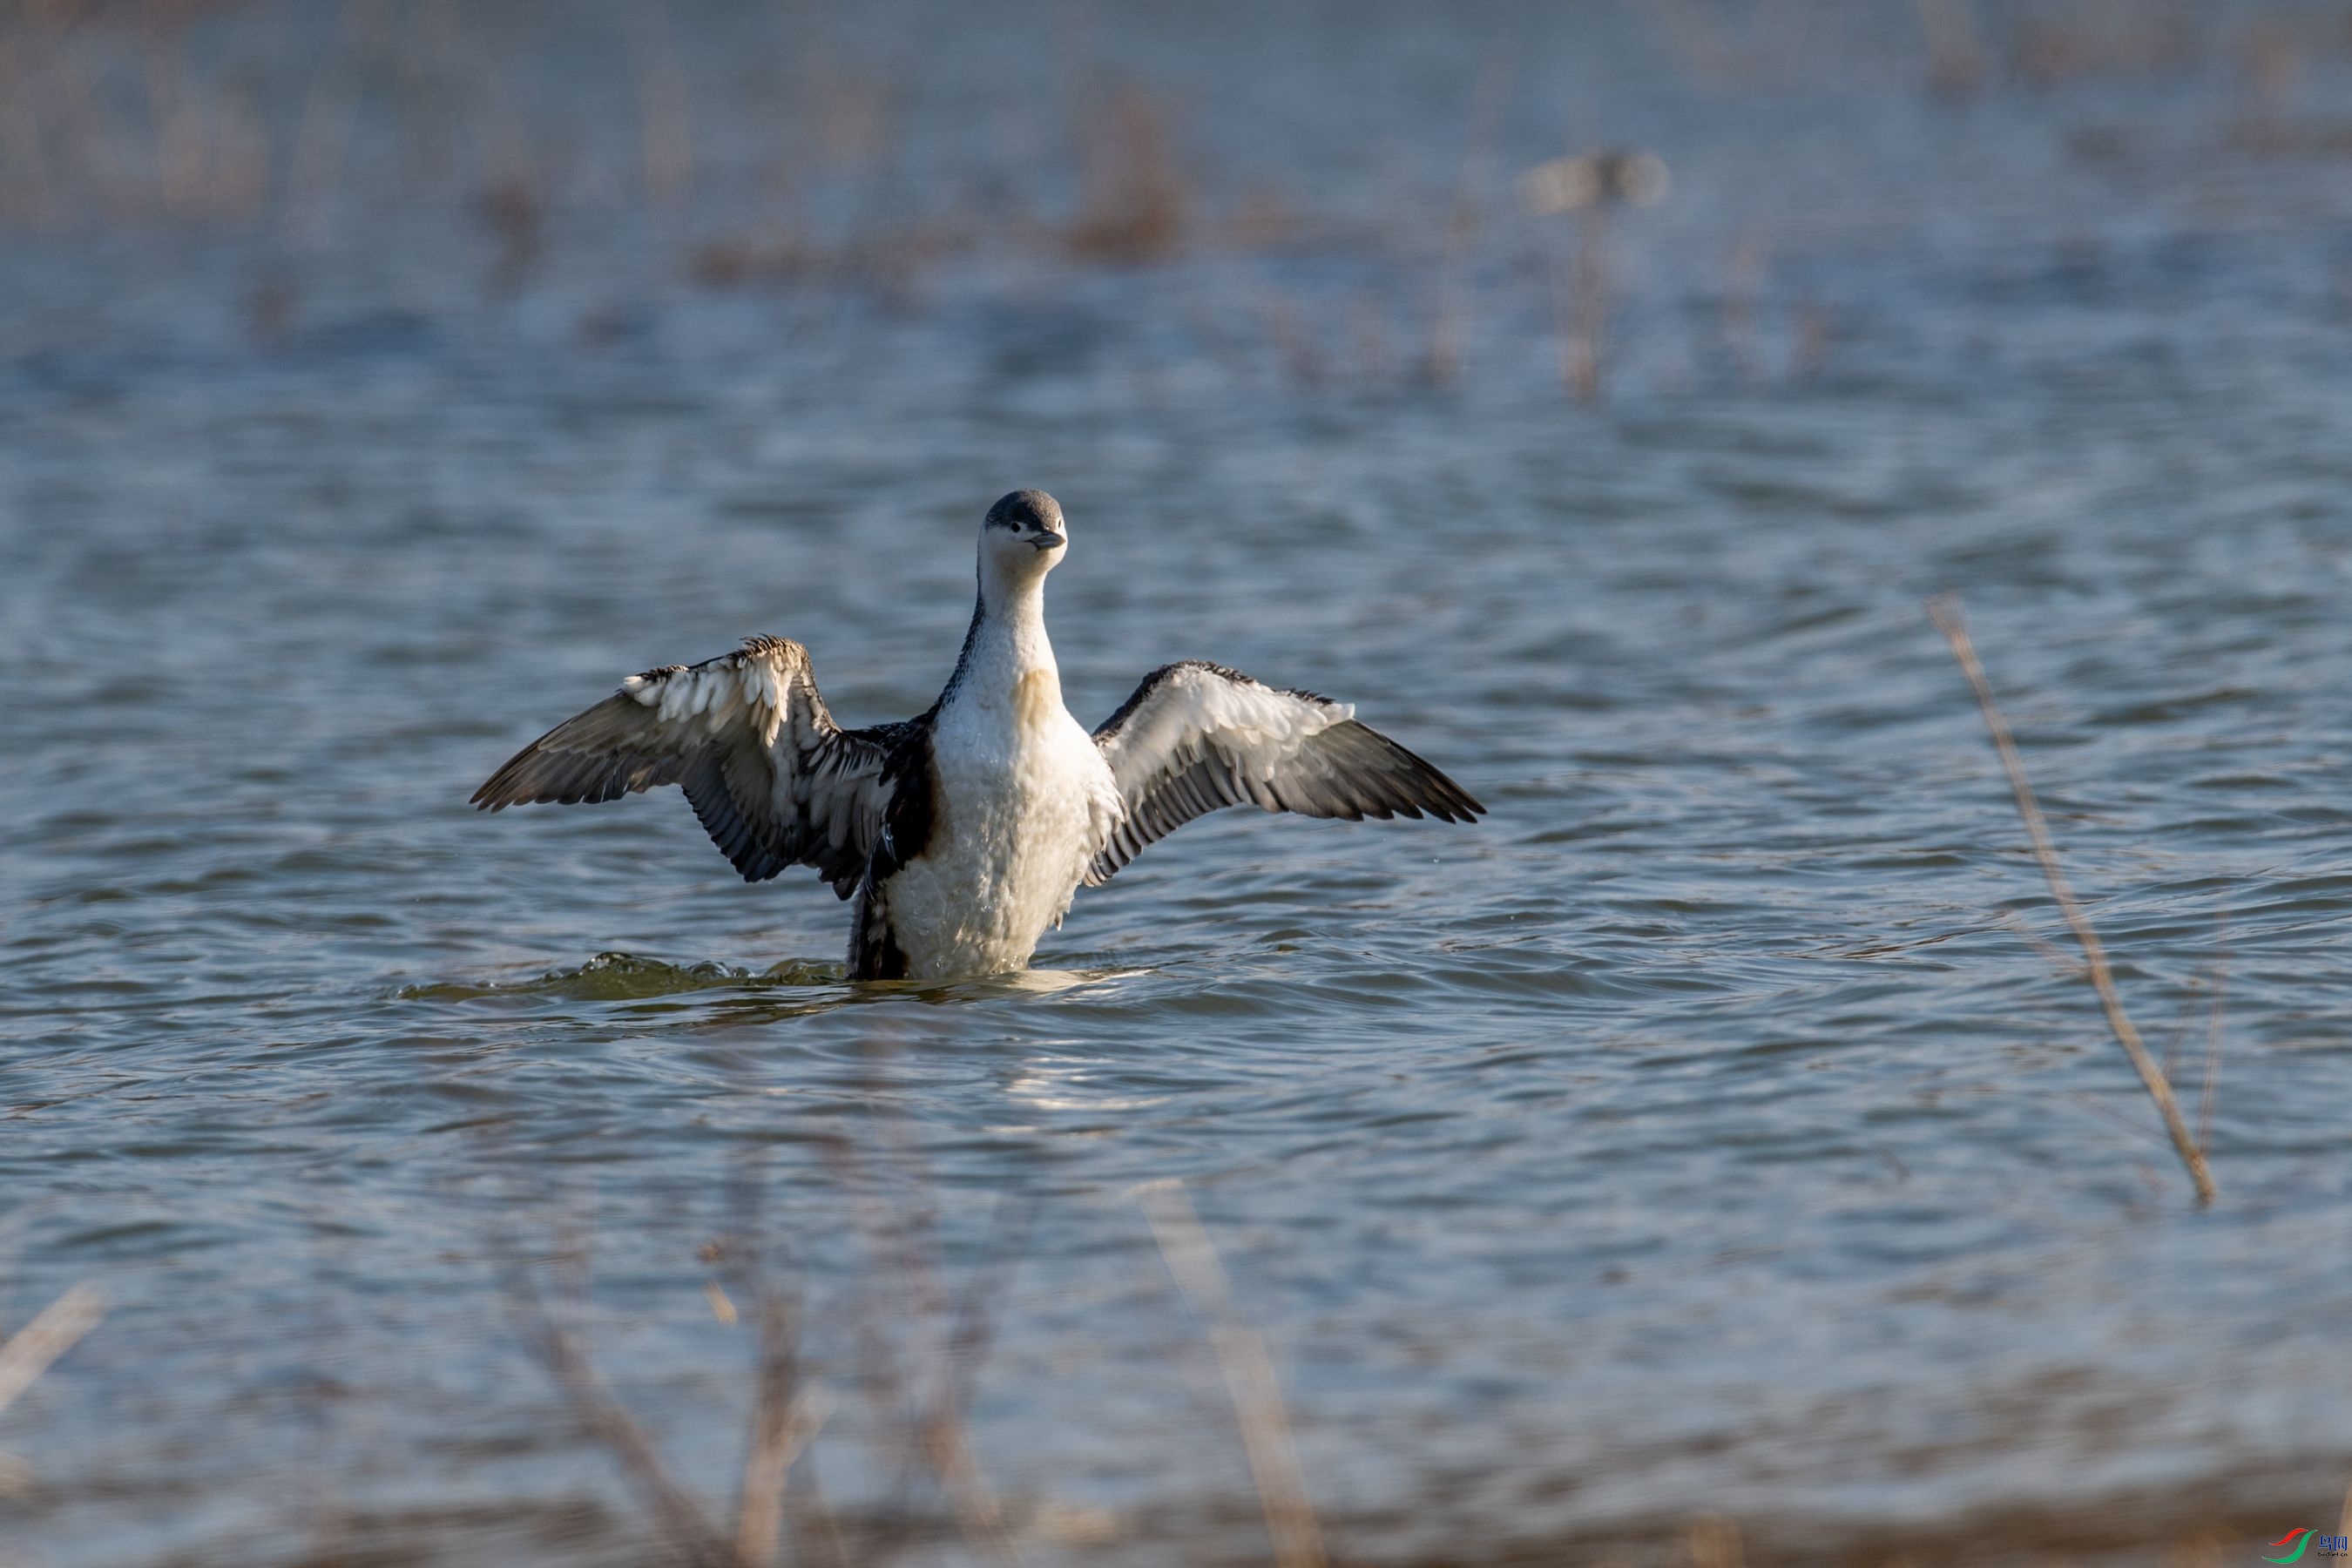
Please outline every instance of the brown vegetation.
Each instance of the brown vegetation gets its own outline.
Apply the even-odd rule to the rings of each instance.
[[[2109,1026],[2159,1111],[2171,1143],[2190,1178],[2200,1205],[2210,1204],[2216,1192],[2200,1137],[2192,1136],[2165,1072],[2148,1050],[2122,1005],[2102,942],[2074,893],[2059,862],[2045,820],[2035,800],[2019,750],[1977,656],[1956,597],[1946,595],[1930,602],[1927,613],[1949,643],[1973,690],[2011,789],[2033,853],[2057,906],[2083,953],[2081,973],[2098,996]],[[2219,1062],[2219,992],[2217,988],[2214,1042],[2209,1060],[2207,1121]]]

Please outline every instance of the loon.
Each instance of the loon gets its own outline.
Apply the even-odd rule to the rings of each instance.
[[[747,881],[771,879],[791,865],[809,866],[854,908],[847,963],[853,980],[934,980],[1023,970],[1047,928],[1058,927],[1079,885],[1101,886],[1151,843],[1214,809],[1243,805],[1318,817],[1475,819],[1486,808],[1433,765],[1353,718],[1353,708],[1307,691],[1275,689],[1229,668],[1192,660],[1154,669],[1114,715],[1090,733],[1066,711],[1044,617],[1044,579],[1066,554],[1068,525],[1052,496],[1027,489],[1004,496],[987,513],[979,536],[977,606],[951,678],[930,709],[915,719],[855,730],[839,727],[818,692],[807,650],[791,639],[755,636],[719,658],[649,670],[532,742],[499,769],[471,798],[483,810],[532,803],[600,803],[672,784],[681,786],[706,832]]]

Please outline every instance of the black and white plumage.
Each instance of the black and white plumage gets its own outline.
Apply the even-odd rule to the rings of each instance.
[[[1078,886],[1103,884],[1151,843],[1210,811],[1241,804],[1321,817],[1475,819],[1485,807],[1433,765],[1353,718],[1351,708],[1308,692],[1273,689],[1233,669],[1192,660],[1152,671],[1118,711],[1090,735],[1066,712],[1043,616],[1043,580],[1066,551],[1067,525],[1053,497],[1030,489],[1000,500],[981,529],[979,602],[956,670],[932,709],[911,721],[846,731],[835,723],[817,689],[806,649],[787,639],[757,636],[722,658],[632,676],[614,695],[556,727],[508,762],[472,797],[478,806],[606,801],[661,785],[680,784],[710,837],[747,880],[769,879],[791,865],[810,866],[856,909],[849,948],[855,979],[934,978],[1024,968],[1046,929],[1058,924]]]

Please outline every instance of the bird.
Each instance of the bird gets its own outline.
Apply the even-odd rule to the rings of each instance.
[[[806,648],[789,638],[756,635],[720,658],[647,670],[525,747],[480,785],[470,804],[492,813],[515,805],[597,803],[677,784],[711,839],[746,881],[772,879],[790,866],[807,866],[854,908],[846,963],[852,981],[939,981],[1024,970],[1048,928],[1058,928],[1080,886],[1100,886],[1177,826],[1229,805],[1349,820],[1402,816],[1473,823],[1486,808],[1437,767],[1354,718],[1353,707],[1308,691],[1276,689],[1221,665],[1191,659],[1153,669],[1110,718],[1089,732],[1066,708],[1043,609],[1045,577],[1068,555],[1069,528],[1061,506],[1044,490],[1018,489],[996,501],[979,530],[977,604],[951,677],[929,710],[910,720],[845,730],[821,698]]]

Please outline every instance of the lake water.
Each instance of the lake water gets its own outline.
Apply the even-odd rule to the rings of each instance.
[[[532,1347],[532,1290],[572,1323],[679,1481],[726,1511],[751,1403],[743,1249],[800,1301],[802,1374],[832,1402],[788,1509],[907,1522],[903,1561],[983,1560],[894,1422],[967,1377],[969,1449],[1023,1562],[1264,1562],[1256,1491],[1213,1351],[1152,1235],[1153,1184],[1181,1181],[1274,1366],[1328,1546],[1350,1563],[1685,1563],[1692,1519],[1737,1521],[1751,1563],[2233,1563],[2295,1524],[2329,1528],[2352,1466],[2348,637],[2352,622],[2352,58],[2326,13],[2181,12],[2144,52],[2110,7],[1980,9],[1981,91],[1937,96],[1912,8],[1348,8],[677,13],[651,41],[619,14],[232,8],[182,38],[189,81],[243,86],[280,151],[264,207],[206,221],[76,200],[58,152],[42,222],[6,227],[0,338],[0,1328],[87,1280],[109,1315],[1,1419],[0,1561],[14,1564],[646,1562],[655,1527]],[[919,710],[954,660],[981,511],[1017,485],[1053,489],[1074,530],[1048,605],[1072,709],[1095,722],[1154,664],[1197,656],[1339,696],[1486,800],[1480,826],[1324,824],[1234,812],[1190,827],[1079,901],[1028,975],[922,990],[844,984],[845,910],[808,873],[740,885],[676,796],[478,816],[465,797],[512,749],[634,672],[770,632],[802,639],[845,723]],[[2133,1014],[2205,1114],[2220,1201],[2199,1210],[2091,994],[2035,942],[2064,942],[1968,689],[1921,600],[1957,590]],[[1596,400],[1561,385],[1580,231],[1512,208],[1520,169],[1601,143],[1655,150],[1673,192],[1608,221],[1608,349]],[[1061,237],[1087,181],[1069,119],[1149,143],[1150,103],[1193,182],[1171,254],[1105,260]],[[349,151],[314,189],[287,173],[326,58],[353,60]],[[20,60],[136,71],[136,38],[16,20]],[[507,124],[551,193],[502,229],[480,216]],[[2110,51],[2048,80],[2027,24],[2063,11]],[[845,261],[725,267],[784,234]]]

